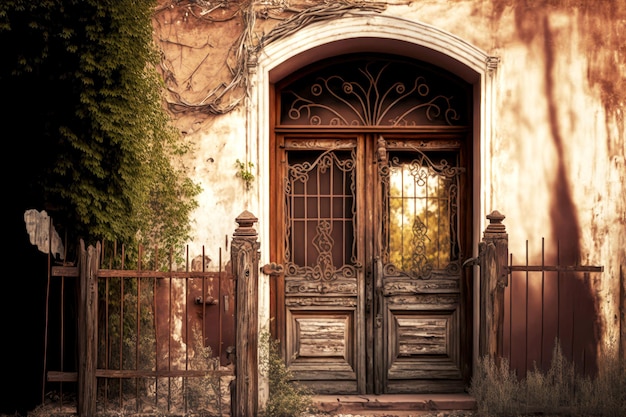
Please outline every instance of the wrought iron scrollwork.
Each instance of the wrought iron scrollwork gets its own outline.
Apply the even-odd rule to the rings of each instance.
[[[429,124],[436,125],[458,126],[465,123],[463,110],[455,106],[454,97],[460,97],[464,94],[449,88],[443,93],[433,94],[433,90],[442,91],[441,83],[447,84],[418,66],[414,66],[408,62],[401,62],[381,60],[370,60],[343,66],[350,69],[354,67],[356,71],[337,73],[326,72],[314,79],[308,80],[309,84],[295,85],[288,89],[283,90],[283,118],[281,123],[321,126],[413,126]],[[390,79],[395,81],[391,83],[385,81]]]
[[[403,153],[390,156],[388,162],[379,164],[379,177],[383,187],[383,206],[382,233],[386,244],[382,255],[384,276],[403,276],[415,279],[429,279],[435,270],[455,274],[460,271],[460,243],[458,239],[458,192],[461,174],[465,169],[451,164],[449,160],[443,158],[436,164],[425,153],[414,148],[412,153]],[[437,218],[428,224],[427,217]],[[431,213],[432,210],[437,210],[437,216]],[[409,154],[413,159],[407,159]]]
[[[288,167],[288,174],[285,179],[285,208],[286,212],[285,257],[285,274],[286,278],[295,277],[309,281],[327,282],[342,279],[355,279],[358,270],[361,266],[356,255],[356,227],[352,227],[352,237],[348,237],[353,251],[349,256],[349,261],[342,265],[334,265],[333,256],[336,244],[333,238],[333,218],[315,217],[300,217],[298,221],[315,224],[315,235],[305,239],[300,236],[294,236],[293,224],[294,220],[294,189],[308,189],[310,179],[313,185],[317,185],[318,175],[329,173],[332,169],[346,176],[348,194],[340,197],[350,203],[349,217],[343,220],[353,224],[356,222],[355,173],[355,155],[354,150],[350,151],[349,156],[339,156],[336,150],[328,150],[320,154],[313,162],[307,161],[293,164]],[[316,256],[314,261],[310,261],[305,265],[298,264],[294,259],[294,246],[298,246],[298,250],[308,247],[315,249]],[[320,196],[314,193],[307,197],[317,198]],[[342,246],[347,243],[341,242]]]

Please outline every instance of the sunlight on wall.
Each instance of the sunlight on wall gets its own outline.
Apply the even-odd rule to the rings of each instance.
[[[490,131],[481,150],[485,178],[480,179],[481,212],[476,214],[475,221],[485,223],[485,215],[496,209],[506,216],[504,221],[514,262],[523,262],[528,241],[531,262],[540,261],[541,239],[545,239],[547,260],[554,261],[557,242],[574,247],[569,255],[588,265],[604,266],[605,270],[590,283],[605,324],[602,330],[605,338],[618,337],[619,295],[619,273],[626,263],[626,176],[623,101],[615,100],[612,108],[607,108],[607,99],[601,88],[602,84],[620,86],[606,81],[623,79],[624,69],[609,59],[614,52],[602,53],[602,48],[610,48],[611,36],[603,38],[606,45],[596,45],[599,34],[617,32],[616,23],[607,22],[602,8],[582,7],[579,2],[560,2],[552,8],[536,3],[501,1],[466,1],[455,4],[455,13],[449,13],[450,2],[443,0],[390,5],[384,12],[390,25],[378,35],[382,39],[412,39],[408,29],[420,22],[434,27],[432,32],[419,33],[422,42],[436,42],[439,30],[501,58],[496,72],[483,80],[493,84],[495,100],[492,107],[483,107],[482,128]],[[203,189],[195,216],[195,235],[190,245],[192,254],[199,253],[202,245],[207,245],[211,259],[218,259],[217,248],[227,250],[236,225],[235,219],[245,208],[258,217],[262,260],[268,260],[269,235],[263,231],[270,220],[267,208],[269,195],[267,126],[263,120],[252,126],[251,114],[267,115],[269,79],[255,74],[251,95],[244,105],[229,113],[186,124],[187,138],[194,148],[189,164]],[[295,37],[293,48],[312,48],[317,37],[329,36],[336,26],[321,24],[316,35],[305,26]],[[252,190],[248,191],[237,176],[234,164],[236,159],[253,161],[257,178]],[[269,300],[268,284],[265,276],[261,281],[261,314],[267,317]],[[373,34],[382,20],[378,15],[367,25]],[[293,52],[286,48],[268,59]],[[260,60],[267,59],[267,48],[260,55]],[[466,60],[475,59],[468,48]],[[617,6],[612,13],[624,13],[623,9]],[[448,54],[460,53],[450,48]]]

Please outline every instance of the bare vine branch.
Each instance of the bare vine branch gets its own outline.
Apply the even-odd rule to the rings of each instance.
[[[198,102],[189,102],[183,98],[174,72],[166,63],[168,58],[164,55],[161,67],[170,97],[167,106],[174,114],[197,113],[217,115],[227,113],[235,109],[248,95],[250,83],[248,77],[249,67],[256,65],[256,56],[266,45],[290,35],[310,24],[340,18],[347,14],[367,12],[379,13],[385,10],[386,4],[377,2],[341,0],[322,3],[303,10],[297,10],[289,7],[284,0],[277,0],[257,10],[252,0],[246,3],[241,3],[235,10],[228,13],[228,17],[215,18],[212,13],[228,8],[234,1],[224,0],[217,2],[197,0],[174,4],[159,9],[160,12],[175,7],[185,8],[184,18],[192,17],[198,21],[212,24],[217,22],[222,23],[240,17],[242,22],[242,31],[229,49],[225,60],[225,64],[230,75],[230,79],[218,83],[217,87],[211,89]],[[279,19],[283,21],[278,24],[266,35],[259,37],[254,32],[257,15],[264,19]],[[208,51],[183,84],[189,90],[194,76],[206,62],[210,56]],[[193,48],[180,42],[160,38],[161,43],[179,44],[181,48]],[[279,14],[294,13],[291,17],[280,19]],[[208,43],[202,47],[212,46]],[[224,103],[225,98],[230,101]]]

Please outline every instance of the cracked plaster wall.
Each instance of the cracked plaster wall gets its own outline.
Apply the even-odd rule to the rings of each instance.
[[[575,245],[568,255],[584,264],[604,266],[604,272],[592,281],[590,290],[603,317],[602,339],[626,341],[625,331],[618,326],[623,321],[626,266],[626,170],[624,116],[626,97],[626,3],[614,1],[538,0],[503,1],[471,0],[433,0],[349,3],[380,7],[361,11],[425,23],[456,36],[500,60],[494,84],[495,96],[492,118],[493,134],[488,151],[491,166],[483,195],[484,215],[495,209],[505,214],[511,254],[523,256],[528,238],[531,257],[539,255],[542,236],[551,249],[557,240]],[[206,2],[163,2],[155,14],[155,37],[164,54],[162,70],[168,87],[167,97],[174,121],[193,150],[185,162],[193,179],[203,187],[195,217],[195,236],[190,247],[198,250],[203,244],[209,251],[226,248],[236,226],[235,219],[244,209],[259,215],[259,189],[248,191],[236,174],[235,160],[253,161],[257,177],[264,172],[248,138],[246,106],[267,105],[247,96],[247,70],[255,70],[247,52],[255,50],[262,55],[264,37],[302,11],[315,9],[331,26],[341,13],[323,15],[325,3],[315,1]],[[261,252],[267,251],[270,243],[261,241]],[[297,26],[286,30],[297,37]],[[216,260],[217,254],[207,253]]]

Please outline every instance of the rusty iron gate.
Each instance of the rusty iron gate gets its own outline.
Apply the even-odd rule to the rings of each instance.
[[[234,378],[235,320],[235,288],[230,263],[223,267],[220,247],[217,271],[208,271],[210,261],[204,253],[190,260],[187,248],[182,256],[182,267],[176,268],[172,253],[166,254],[165,262],[160,261],[157,249],[149,252],[140,247],[137,254],[138,264],[126,265],[124,247],[119,251],[112,245],[97,244],[97,248],[82,248],[76,265],[55,265],[50,268],[47,300],[46,347],[44,370],[44,394],[54,393],[58,411],[80,414],[81,399],[95,397],[98,414],[122,414],[185,415],[192,411],[197,415],[231,415],[230,386]],[[78,384],[79,369],[87,376],[91,367],[97,383],[91,385],[96,392],[84,392],[84,384]],[[90,286],[78,284],[81,273],[92,277]],[[91,334],[83,334],[88,322],[98,323]],[[54,344],[47,345],[50,332],[55,332]],[[81,352],[96,352],[95,357],[84,357]],[[89,298],[89,291],[95,295],[93,302],[82,303]]]
[[[580,257],[578,247],[562,249],[558,242],[548,251],[542,238],[538,256],[532,256],[527,240],[523,262],[519,264],[509,252],[508,237],[503,221],[505,216],[495,210],[487,216],[489,222],[479,246],[479,257],[465,263],[480,265],[480,297],[479,354],[508,359],[510,368],[520,377],[526,376],[527,372],[537,369],[545,371],[550,367],[554,351],[558,347],[565,358],[573,364],[579,373],[592,376],[597,370],[596,355],[599,342],[599,325],[598,302],[590,286],[591,275],[603,272],[603,266],[581,265],[578,261]]]
[[[141,262],[131,267],[107,257],[100,245],[86,249],[81,243],[80,259],[73,265],[57,265],[50,268],[45,336],[44,393],[54,389],[59,411],[83,416],[102,415],[109,411],[118,415],[257,415],[258,395],[258,308],[259,244],[253,224],[258,220],[245,210],[236,220],[239,225],[234,234],[231,249],[230,267],[220,268],[218,272],[208,272],[205,254],[193,262],[186,257],[183,270],[172,268],[173,262],[166,262],[167,268],[148,268]],[[508,359],[521,377],[536,366],[549,367],[554,340],[558,340],[565,355],[586,373],[593,373],[595,365],[597,305],[589,284],[592,275],[604,271],[602,266],[587,266],[562,260],[559,248],[554,259],[547,260],[543,242],[539,262],[530,259],[528,248],[524,264],[514,264],[502,215],[496,211],[487,216],[489,223],[479,244],[478,257],[465,262],[465,267],[472,264],[480,266],[478,354]],[[48,333],[56,333],[58,344],[47,344]],[[154,251],[148,258],[156,263],[157,255]],[[233,345],[237,355],[230,357]],[[145,259],[141,250],[137,259]]]
[[[593,376],[597,370],[596,357],[599,341],[599,324],[598,304],[591,287],[591,275],[603,272],[603,267],[582,265],[570,256],[576,249],[562,248],[560,243],[556,241],[555,248],[548,253],[542,238],[540,252],[536,264],[530,260],[528,240],[526,243],[524,261],[514,263],[513,253],[509,255],[508,275],[509,281],[504,297],[503,355],[508,359],[511,367],[522,377],[536,368],[545,371],[549,370],[555,348],[558,348],[582,375]]]

